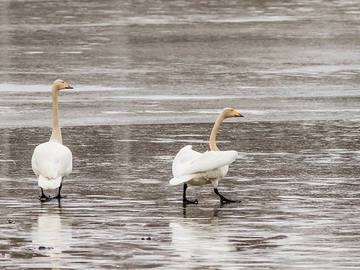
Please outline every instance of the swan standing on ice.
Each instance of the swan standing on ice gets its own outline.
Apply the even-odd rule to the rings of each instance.
[[[61,192],[63,177],[69,175],[72,170],[72,154],[69,148],[63,145],[59,121],[58,98],[60,89],[74,89],[65,81],[59,79],[54,81],[52,88],[52,133],[49,141],[38,145],[35,149],[32,156],[32,169],[38,178],[38,184],[41,190],[40,200],[47,200],[51,199],[44,194],[44,190],[49,190],[58,189],[58,193],[55,198],[61,199]]]
[[[220,198],[221,203],[240,202],[228,199],[221,195],[217,189],[219,181],[227,174],[229,166],[236,159],[238,155],[237,151],[220,151],[216,144],[216,138],[220,125],[226,118],[235,117],[244,117],[239,112],[231,108],[225,108],[216,120],[212,129],[209,142],[210,150],[202,153],[192,150],[192,146],[188,145],[182,148],[175,157],[172,166],[172,172],[174,177],[170,180],[170,185],[176,185],[183,184],[183,204],[197,204],[198,200],[191,201],[186,198],[186,190],[188,185],[195,186],[199,186],[212,183],[214,191]]]

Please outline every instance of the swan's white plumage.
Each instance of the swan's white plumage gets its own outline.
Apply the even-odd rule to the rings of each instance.
[[[38,178],[38,186],[44,189],[45,190],[51,190],[55,189],[59,187],[62,181],[62,177],[58,177],[53,179],[49,179],[44,177],[41,175],[39,175]]]
[[[183,183],[188,182],[195,179],[202,179],[206,182],[223,178],[227,174],[228,165],[232,163],[237,158],[238,154],[236,151],[208,151],[204,153],[200,153],[193,150],[191,145],[187,145],[181,149],[175,157],[173,163],[172,168],[173,176],[175,177],[170,180],[170,185],[177,185]]]
[[[169,181],[170,185],[177,185],[188,182],[189,181],[194,178],[194,175],[190,174],[192,175],[187,175],[175,177],[173,178]]]
[[[61,183],[63,177],[69,175],[72,170],[72,154],[69,148],[65,146],[60,143],[53,141],[48,141],[50,142],[43,143],[37,146],[34,151],[32,158],[32,168],[34,172],[38,177],[38,183],[40,187],[46,190],[51,189],[55,189],[59,187]]]

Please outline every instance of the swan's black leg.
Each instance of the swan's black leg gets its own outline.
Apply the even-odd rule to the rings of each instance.
[[[191,204],[198,204],[198,200],[197,199],[193,201],[189,200],[186,197],[186,193],[187,185],[188,184],[184,183],[183,190],[183,203],[184,205]]]
[[[228,199],[219,193],[218,189],[216,188],[214,188],[214,192],[220,197],[221,204],[229,203],[242,202],[239,200],[232,200]]]
[[[62,196],[61,196],[62,182],[61,183],[58,189],[58,193],[56,197],[53,198],[59,199],[66,198]]]
[[[46,196],[44,193],[43,188],[39,188],[41,189],[41,196],[39,198],[40,201],[47,201],[51,199],[51,198]]]

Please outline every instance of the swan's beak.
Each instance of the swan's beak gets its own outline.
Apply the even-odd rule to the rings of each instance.
[[[69,83],[65,82],[64,83],[65,89],[73,89],[73,88]]]
[[[240,112],[236,112],[235,117],[244,117]]]

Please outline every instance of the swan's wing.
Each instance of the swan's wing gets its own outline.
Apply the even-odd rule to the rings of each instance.
[[[67,175],[71,173],[72,169],[72,154],[70,150],[65,146],[61,144],[54,142],[47,142],[37,146],[34,151],[32,158],[32,169],[36,175],[41,175],[44,177],[53,179]]]
[[[187,145],[180,150],[175,157],[172,166],[172,172],[174,177],[180,176],[185,174],[182,173],[184,164],[201,156],[201,153],[198,152],[193,150],[191,145]]]
[[[185,175],[189,175],[213,170],[230,164],[236,159],[238,155],[237,151],[207,151],[199,156],[181,165],[181,173],[179,173],[179,176]]]
[[[63,147],[63,148],[61,160],[61,169],[60,167],[61,176],[65,176],[69,175],[72,171],[72,153],[70,149],[68,147],[64,146]]]
[[[173,177],[170,181],[170,185],[176,185],[187,182],[192,179],[194,174],[209,171],[228,165],[234,161],[238,157],[238,153],[235,151],[209,151],[204,153],[200,153],[193,150],[191,144],[182,148],[178,153],[174,159],[172,167]]]

